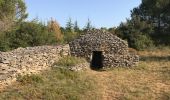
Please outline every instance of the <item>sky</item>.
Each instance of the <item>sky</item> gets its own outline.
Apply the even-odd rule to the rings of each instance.
[[[41,21],[46,22],[52,18],[57,20],[59,24],[63,27],[65,27],[66,23],[67,22],[69,18],[71,18],[73,23],[77,20],[80,27],[83,28],[87,23],[88,18],[90,19],[92,26],[97,27],[95,28],[105,27],[109,28],[118,26],[121,22],[125,22],[126,20],[126,18],[130,18],[130,10],[131,10],[135,7],[139,6],[139,5],[141,2],[141,0],[25,0],[27,8],[27,11],[29,15],[27,20],[31,20],[37,18]]]

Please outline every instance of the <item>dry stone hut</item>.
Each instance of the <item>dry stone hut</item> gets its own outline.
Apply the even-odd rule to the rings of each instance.
[[[78,38],[70,42],[69,44],[71,52],[71,55],[79,57],[83,57],[90,61],[92,69],[93,68],[106,68],[124,66],[132,66],[136,65],[139,60],[139,58],[137,55],[131,54],[130,54],[128,50],[128,46],[127,42],[108,32],[103,31],[99,30],[92,30],[90,31],[89,31],[85,34],[82,35]]]

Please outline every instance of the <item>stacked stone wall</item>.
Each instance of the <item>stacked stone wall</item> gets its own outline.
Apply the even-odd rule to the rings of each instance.
[[[4,88],[3,87],[8,85],[15,81],[17,76],[20,75],[33,74],[31,73],[35,74],[47,69],[51,67],[55,61],[56,62],[62,55],[68,55],[70,51],[69,50],[69,45],[61,45],[59,46],[39,46],[35,47],[19,48],[9,52],[0,52],[0,88]]]
[[[102,51],[103,56],[103,60],[104,68],[109,67],[127,66],[132,66],[136,65],[139,60],[139,58],[138,56],[134,54],[130,54],[128,50],[128,44],[127,42],[123,40],[118,37],[117,36],[105,31],[97,30],[93,30],[89,31],[83,35],[82,35],[78,38],[74,40],[69,43],[71,52],[71,55],[80,57],[84,57],[89,61],[91,61],[91,58],[93,51]]]

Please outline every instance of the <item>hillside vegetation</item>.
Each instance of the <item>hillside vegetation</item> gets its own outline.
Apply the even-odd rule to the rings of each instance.
[[[65,27],[59,25],[59,23],[54,19],[49,20],[46,22],[42,22],[36,18],[30,21],[26,21],[27,16],[28,18],[27,8],[24,0],[0,0],[0,51],[6,51],[18,48],[19,47],[37,46],[42,45],[52,45],[56,44],[67,43],[74,39],[82,34],[85,34],[87,30],[95,29],[91,23],[90,19],[87,20],[87,24],[82,28],[79,27],[78,21],[73,21],[70,17],[68,20]],[[156,46],[170,46],[170,33],[169,35],[170,27],[170,0],[142,0],[141,4],[137,7],[133,8],[131,11],[131,18],[126,21],[125,23],[121,23],[118,27],[114,27],[106,28],[104,26],[100,28],[101,30],[108,31],[111,33],[116,35],[122,39],[128,41],[129,46],[138,50],[144,50],[152,48]]]

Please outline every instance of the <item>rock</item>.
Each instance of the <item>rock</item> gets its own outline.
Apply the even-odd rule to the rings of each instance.
[[[3,60],[5,61],[1,61],[1,63],[6,64],[7,64],[11,63],[7,60]]]

